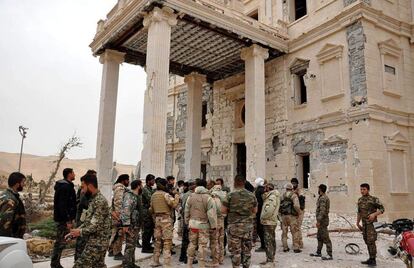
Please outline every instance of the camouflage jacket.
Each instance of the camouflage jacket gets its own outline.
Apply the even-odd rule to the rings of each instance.
[[[330,202],[329,197],[325,194],[321,194],[323,195],[320,195],[317,201],[316,216],[316,221],[322,225],[327,226],[329,225],[329,220]]]
[[[214,199],[210,196],[209,191],[204,187],[200,186],[195,188],[195,192],[190,195],[186,203],[185,210],[185,223],[188,224],[189,228],[198,229],[204,229],[217,228],[217,210],[216,205]],[[205,213],[206,217],[205,221],[195,217],[194,216],[199,205],[196,205],[195,202],[198,202],[199,198],[197,198],[197,195],[207,195],[206,204],[202,204],[204,211],[201,212],[201,214]]]
[[[113,187],[112,209],[112,211],[121,212],[123,199],[124,194],[126,190],[126,187],[121,183],[115,183]]]
[[[261,224],[266,225],[272,225],[276,226],[278,218],[280,202],[280,193],[276,190],[271,190],[273,191],[266,192],[262,195],[263,201],[263,206],[260,214],[260,218]]]
[[[141,201],[139,197],[140,196],[136,194],[131,190],[127,188],[123,196],[122,206],[121,213],[121,218],[122,226],[128,226],[132,225],[135,226],[139,226],[141,225],[142,217],[142,206]]]
[[[147,211],[150,207],[151,203],[151,196],[154,194],[155,190],[150,187],[146,185],[143,187],[142,194],[142,202],[143,210]]]
[[[384,207],[378,198],[370,195],[366,195],[368,196],[363,196],[359,198],[358,203],[358,214],[360,217],[363,223],[367,223],[368,221],[368,216],[373,213],[377,212],[379,209],[383,214],[385,210]],[[376,218],[375,221],[377,221]]]
[[[227,208],[228,213],[227,217],[228,221],[228,224],[244,223],[249,224],[253,224],[253,219],[256,215],[252,212],[257,206],[257,202],[256,198],[254,194],[243,188],[241,189],[236,189],[232,192],[228,194],[227,201],[223,203],[223,206]]]
[[[10,188],[2,192],[0,196],[0,236],[14,237],[18,238],[22,238],[26,230],[26,220],[25,215],[26,215],[23,203],[18,193],[16,193]]]
[[[217,210],[217,218],[220,219],[224,219],[224,217],[227,216],[223,214],[221,210],[222,208],[222,204],[227,201],[227,193],[224,191],[223,191],[221,186],[219,185],[215,185],[210,191],[211,195],[213,198],[215,202]]]
[[[80,228],[82,237],[87,237],[88,241],[92,241],[103,242],[107,241],[109,237],[111,228],[111,215],[109,206],[107,200],[99,190],[91,199],[87,210],[85,213],[85,219],[79,228]]]

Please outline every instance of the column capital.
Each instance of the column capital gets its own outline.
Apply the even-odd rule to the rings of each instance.
[[[242,60],[246,60],[252,57],[259,57],[265,60],[269,57],[268,49],[266,49],[256,44],[253,44],[252,46],[244,48],[241,51],[241,56]]]
[[[108,49],[107,48],[103,54],[102,53],[99,59],[100,63],[103,64],[108,61],[114,61],[119,64],[124,63],[125,53],[114,50]]]
[[[166,7],[161,8],[157,7],[155,7],[152,11],[145,15],[143,23],[144,27],[147,28],[153,23],[156,22],[166,21],[171,27],[176,25],[177,23],[177,14],[175,14],[173,9]]]
[[[192,72],[184,77],[184,82],[188,84],[189,83],[197,82],[203,84],[206,82],[206,75],[203,75],[196,72]]]

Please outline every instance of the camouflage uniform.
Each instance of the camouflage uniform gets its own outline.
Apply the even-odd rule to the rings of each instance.
[[[23,203],[18,193],[9,188],[2,192],[0,196],[0,236],[14,237],[19,238],[23,238],[26,229],[26,225],[25,210]]]
[[[86,246],[80,257],[75,261],[74,268],[105,268],[105,255],[108,247],[111,225],[111,219],[110,210],[106,199],[99,191],[91,198],[88,209],[85,213],[85,219],[83,223],[79,228],[81,233],[81,237],[85,237],[86,241]]]
[[[323,194],[319,196],[317,203],[316,213],[316,217],[317,221],[320,225],[318,229],[317,236],[318,243],[317,252],[319,254],[321,254],[323,244],[325,244],[327,249],[327,254],[332,257],[332,244],[330,239],[328,230],[329,220],[330,201],[327,195]]]
[[[122,244],[124,239],[124,235],[121,227],[121,223],[120,221],[113,218],[112,219],[112,230],[109,248],[109,251],[114,255],[116,255],[122,252]],[[126,187],[121,183],[116,183],[113,187],[112,211],[113,212],[121,213],[123,198],[123,196],[125,192]]]
[[[368,248],[369,255],[372,260],[376,258],[377,251],[376,247],[377,233],[373,224],[373,222],[368,222],[368,216],[373,213],[377,212],[377,210],[381,211],[383,214],[385,210],[384,207],[378,198],[373,196],[367,195],[368,196],[363,196],[359,198],[358,203],[358,215],[362,221],[363,227],[363,237],[366,244]]]
[[[260,221],[263,226],[264,232],[264,238],[266,257],[266,262],[270,263],[274,262],[275,256],[276,247],[275,230],[277,225],[279,208],[280,204],[280,193],[276,190],[272,190],[263,194],[263,205],[260,217]]]
[[[288,250],[289,249],[287,241],[288,237],[288,234],[289,228],[292,235],[293,249],[295,250],[299,250],[300,248],[300,237],[299,233],[300,231],[298,223],[298,216],[296,215],[282,215],[282,242],[284,250]],[[292,199],[293,203],[293,208],[297,213],[300,209],[299,201],[298,197],[295,193],[291,191],[286,191],[282,196],[281,201],[282,203],[284,198],[288,198]]]
[[[223,191],[221,185],[216,185],[210,190],[213,198],[216,203],[217,211],[217,227],[215,231],[216,239],[216,246],[210,245],[212,247],[211,252],[215,263],[222,264],[224,260],[224,237],[225,233],[224,224],[224,219],[226,215],[221,212],[221,208],[223,203],[227,201],[227,192]],[[214,250],[214,255],[213,253]]]
[[[185,223],[184,216],[186,202],[188,198],[192,193],[193,192],[189,191],[183,194],[181,202],[182,206],[181,213],[181,217],[183,220],[182,242],[181,247],[180,260],[184,262],[187,258],[187,251],[189,243],[189,233],[188,224]]]
[[[160,266],[159,259],[161,251],[163,251],[164,267],[171,267],[171,253],[173,234],[173,220],[171,217],[171,210],[177,208],[179,201],[179,196],[177,193],[174,198],[168,193],[161,190],[157,190],[151,197],[150,209],[149,210],[152,216],[155,223],[155,228],[154,232],[155,244],[154,249],[153,262],[152,266]]]
[[[298,212],[298,216],[297,221],[299,230],[298,235],[299,241],[299,245],[300,249],[303,249],[304,245],[303,246],[302,228],[304,218],[305,210],[306,209],[299,209]],[[293,191],[297,194],[298,198],[302,195],[301,194],[299,188]]]
[[[151,202],[151,196],[154,194],[155,190],[150,187],[146,185],[143,189],[142,192],[142,207],[143,223],[142,230],[143,228],[142,239],[142,250],[151,248],[151,240],[154,234],[154,222],[149,210]]]
[[[81,193],[81,189],[79,189],[77,196],[77,201],[78,205],[77,208],[76,223],[76,227],[79,227],[83,223],[85,215],[86,210],[87,211],[89,204],[91,198],[86,195],[83,193]],[[86,241],[84,237],[78,237],[76,240],[75,250],[75,254],[74,257],[75,261],[79,258],[83,251],[86,245]]]
[[[233,267],[239,267],[241,263],[245,267],[249,267],[251,262],[252,237],[253,223],[255,216],[253,212],[257,205],[257,201],[253,193],[250,192],[243,188],[244,189],[236,189],[228,195],[227,201],[222,204],[227,208],[228,214],[228,245],[231,256]]]
[[[126,243],[122,265],[124,268],[134,267],[135,261],[135,250],[137,243],[137,238],[139,234],[139,229],[141,217],[142,210],[139,197],[132,191],[126,188],[123,198],[121,212],[121,221],[123,227],[129,227],[129,229],[125,236],[126,236]]]
[[[186,203],[185,210],[185,222],[189,227],[189,239],[190,243],[187,250],[188,260],[188,266],[191,267],[197,246],[199,254],[198,255],[199,267],[205,267],[205,254],[209,237],[209,230],[217,228],[217,219],[216,206],[214,201],[211,197],[208,190],[202,186],[197,186],[193,194],[191,194]]]

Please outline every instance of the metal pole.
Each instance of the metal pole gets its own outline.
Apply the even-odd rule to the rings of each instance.
[[[23,145],[24,139],[26,138],[27,130],[29,129],[22,126],[19,126],[19,131],[22,137],[20,153],[19,160],[18,172],[20,172],[21,168],[21,164],[23,149]]]

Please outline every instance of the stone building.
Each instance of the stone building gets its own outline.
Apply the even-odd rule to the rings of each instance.
[[[148,75],[144,112],[144,145],[141,164],[141,175],[150,172],[160,176],[172,174],[180,178],[205,176],[211,178],[223,177],[230,185],[236,173],[242,173],[251,181],[260,176],[281,186],[293,177],[297,177],[307,196],[307,202],[311,209],[317,196],[317,185],[324,183],[329,186],[332,210],[338,212],[354,212],[361,182],[371,183],[373,193],[384,201],[389,218],[414,217],[414,167],[414,23],[414,1],[406,0],[144,0],[119,0],[107,19],[98,23],[98,30],[91,47],[94,55],[99,56],[104,67],[103,74],[97,150],[98,172],[105,182],[111,170],[114,132],[118,67],[121,62],[145,66]]]

